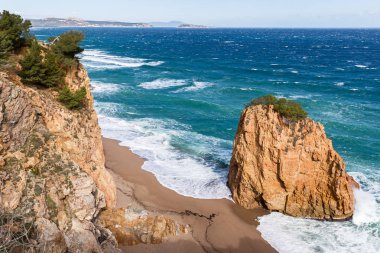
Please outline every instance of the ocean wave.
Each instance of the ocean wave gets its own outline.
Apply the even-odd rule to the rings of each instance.
[[[188,87],[185,87],[177,90],[175,93],[182,92],[196,91],[211,87],[216,85],[213,83],[208,82],[204,82],[194,81],[192,86]]]
[[[98,50],[89,49],[84,51],[80,56],[81,60],[85,66],[90,68],[97,69],[107,69],[130,68],[138,68],[144,66],[158,66],[164,63],[163,61],[150,61],[146,59],[116,56],[108,54],[106,52]]]
[[[343,86],[346,84],[343,82],[339,82],[335,83],[335,86]]]
[[[274,212],[268,215],[259,218],[260,224],[257,229],[262,233],[263,238],[269,242],[275,249],[281,253],[306,253],[329,252],[353,253],[359,252],[376,253],[380,247],[380,207],[379,203],[380,199],[380,185],[378,182],[380,175],[369,178],[359,171],[350,173],[361,185],[363,189],[354,191],[355,197],[355,211],[352,221],[338,222],[319,221],[292,217]]]
[[[149,82],[145,82],[138,85],[138,86],[143,88],[146,89],[165,89],[173,87],[183,86],[187,84],[188,83],[184,80],[168,79],[161,78],[163,79],[157,79],[153,81]]]
[[[112,93],[120,90],[120,85],[118,84],[109,83],[105,83],[98,81],[92,81],[91,84],[92,92],[95,93]]]
[[[357,68],[365,69],[369,67],[365,65],[361,65],[359,64],[354,66]]]
[[[148,118],[130,120],[108,117],[99,114],[99,122],[102,129],[103,136],[121,141],[121,145],[129,147],[133,152],[146,159],[142,169],[152,172],[157,178],[161,184],[183,195],[199,198],[229,198],[230,192],[226,185],[227,169],[216,172],[215,168],[200,157],[202,153],[206,154],[212,152],[212,156],[218,156],[222,158],[231,156],[229,149],[219,147],[227,144],[230,145],[229,141],[203,135],[190,131],[189,126],[186,126],[172,120],[166,121]],[[198,155],[192,155],[174,148],[173,143],[183,143],[190,152],[197,152]]]

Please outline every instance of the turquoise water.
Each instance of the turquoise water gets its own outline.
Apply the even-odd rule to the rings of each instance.
[[[348,171],[362,184],[362,190],[356,192],[356,211],[353,221],[340,223],[320,222],[292,218],[275,213],[263,217],[259,228],[265,239],[281,252],[377,252],[380,247],[380,173],[378,163],[380,155],[380,30],[232,29],[212,29],[208,30],[85,28],[86,39],[82,46],[87,50],[81,55],[81,61],[87,68],[91,77],[97,111],[104,136],[117,139],[147,160],[143,169],[153,172],[162,184],[184,195],[202,198],[230,198],[230,193],[226,185],[226,179],[233,140],[241,110],[252,98],[268,93],[296,100],[304,106],[312,119],[322,122],[325,126],[328,137],[332,139],[335,148],[345,160]],[[41,39],[60,33],[65,29],[33,29],[34,33]]]

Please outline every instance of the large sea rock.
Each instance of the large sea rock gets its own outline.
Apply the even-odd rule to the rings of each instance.
[[[288,122],[273,110],[273,106],[256,105],[247,107],[242,113],[235,139],[229,173],[228,182],[234,201],[247,209],[262,207],[272,211],[278,211],[293,216],[319,219],[336,220],[341,220],[349,218],[353,215],[354,207],[353,186],[358,187],[357,183],[347,174],[343,160],[334,149],[331,140],[326,137],[323,125],[310,119],[306,119],[293,123]]]

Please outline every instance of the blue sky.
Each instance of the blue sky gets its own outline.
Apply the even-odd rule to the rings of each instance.
[[[16,12],[27,18],[65,17],[76,17],[95,20],[111,20],[137,22],[165,21],[178,20],[189,23],[228,27],[380,27],[380,0],[258,0],[106,0],[65,0],[61,1],[45,0],[0,0],[0,8]]]

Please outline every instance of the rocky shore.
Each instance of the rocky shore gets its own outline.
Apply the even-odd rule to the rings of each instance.
[[[87,93],[85,107],[78,111],[69,110],[57,101],[57,92],[53,89],[44,89],[24,85],[17,75],[2,72],[0,76],[0,206],[1,214],[0,235],[3,241],[2,248],[22,251],[35,250],[39,252],[234,252],[275,252],[267,242],[263,240],[256,229],[258,216],[267,214],[262,208],[247,210],[234,204],[231,200],[204,200],[185,197],[160,185],[154,175],[141,169],[143,160],[115,141],[102,139],[86,70],[79,64],[78,67],[66,73],[65,81],[69,88],[74,91],[84,87]],[[23,241],[17,243],[13,240],[15,233],[23,235]],[[12,231],[5,235],[3,231]]]

